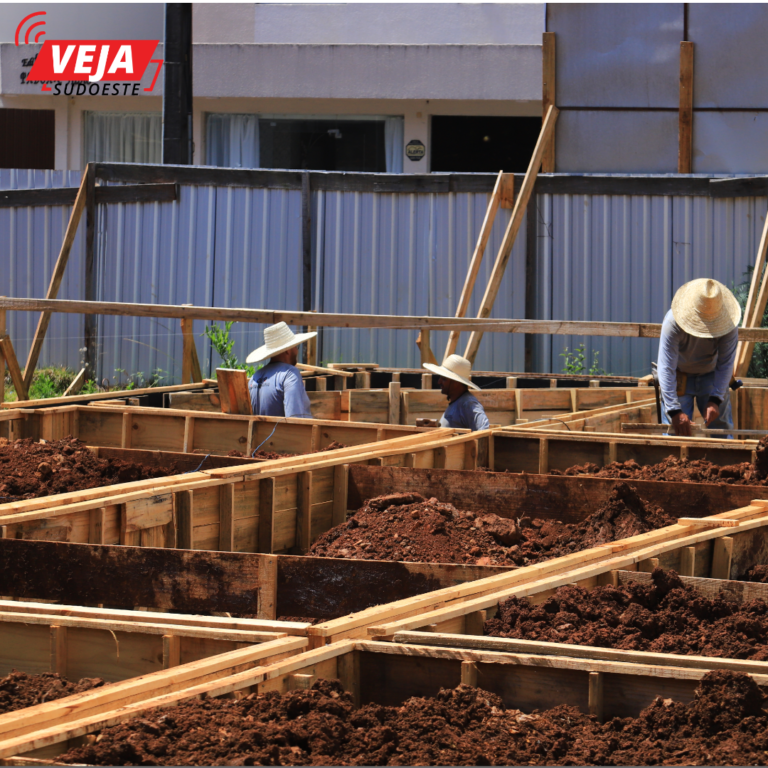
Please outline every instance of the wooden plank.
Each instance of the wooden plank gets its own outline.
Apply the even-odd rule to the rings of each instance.
[[[768,282],[768,274],[765,273],[766,253],[768,253],[768,214],[766,214],[762,233],[756,257],[746,307],[742,319],[742,328],[755,327],[760,326],[768,297],[766,290],[766,282]],[[747,375],[753,352],[753,345],[740,339],[738,343],[734,367],[734,375],[739,378]],[[740,426],[746,426],[743,422]]]
[[[296,367],[303,371],[307,371],[315,373],[323,373],[330,374],[347,378],[354,378],[354,373],[336,369],[326,368],[297,362]]]
[[[167,524],[173,520],[173,494],[169,493],[157,494],[145,499],[125,502],[123,514],[125,532],[129,533],[143,529]]]
[[[50,625],[50,671],[63,677],[67,677],[67,627],[58,625]]]
[[[222,411],[228,414],[251,415],[252,411],[250,396],[248,389],[248,377],[246,371],[238,369],[231,369],[217,368],[216,371],[219,384],[219,393]]]
[[[491,194],[475,248],[469,264],[468,271],[459,300],[455,317],[460,318],[465,317],[467,312],[477,277],[492,230],[493,225],[501,200],[502,187],[504,183],[504,173],[500,170]],[[459,338],[460,330],[451,330],[443,359],[455,353]],[[514,176],[512,176],[511,183],[514,190]]]
[[[545,120],[550,107],[556,105],[556,36],[554,32],[544,32],[542,36],[542,119]],[[551,136],[544,146],[541,168],[542,173],[555,173],[555,133],[553,129]]]
[[[161,551],[132,547],[2,539],[0,543],[0,594],[12,594],[17,597],[51,599],[72,605],[93,605],[106,604],[121,608],[131,608],[138,605],[165,610],[176,610],[189,612],[224,611],[251,614],[256,612],[254,596],[258,590],[260,556],[246,553],[196,551],[183,549]],[[47,563],[45,569],[25,570],[22,564],[31,560]]]
[[[181,326],[183,343],[182,372],[182,383],[194,383],[202,381],[202,375],[199,361],[197,353],[193,330],[193,320],[190,318],[182,318],[180,322]]]
[[[174,183],[164,183],[162,184],[142,184],[96,187],[96,204],[105,204],[145,202],[167,202],[176,200],[178,196],[178,185]],[[79,188],[71,187],[60,188],[50,188],[5,190],[0,193],[0,208],[39,206],[70,206],[76,203]]]
[[[275,477],[269,477],[259,481],[259,510],[258,533],[258,547],[257,551],[267,554],[271,554],[273,550],[273,546],[275,530]]]
[[[491,312],[518,232],[524,218],[540,167],[545,148],[554,134],[554,128],[558,113],[557,107],[551,105],[545,117],[540,135],[536,145],[506,231],[477,315],[478,319],[487,318]],[[474,363],[482,335],[481,331],[472,331],[463,356]]]
[[[181,662],[181,638],[177,635],[169,635],[163,635],[163,669],[168,669],[179,666]]]
[[[461,674],[460,679],[462,684],[468,685],[473,687],[477,687],[478,671],[476,663],[472,661],[461,661]]]
[[[717,538],[713,543],[713,551],[711,577],[715,579],[730,579],[733,545],[733,538],[729,537]]]
[[[193,549],[194,539],[194,490],[182,490],[174,493],[174,501],[177,531],[176,530],[177,547],[181,549]]]
[[[28,400],[28,388],[19,368],[18,361],[10,338],[7,334],[0,339],[0,348],[4,357],[9,372],[19,401],[24,401]]]
[[[75,377],[69,386],[65,391],[63,395],[65,397],[73,396],[79,393],[85,383],[86,375],[86,368],[82,368]]]
[[[259,587],[258,598],[258,608],[257,615],[259,619],[270,620],[275,620],[277,615],[277,593],[278,565],[279,557],[275,555],[262,555],[260,561]]]
[[[56,299],[65,271],[83,211],[86,205],[88,173],[88,167],[86,167],[73,206],[56,263],[53,270],[46,295],[46,299]],[[27,392],[32,382],[32,378],[41,352],[44,339],[49,325],[51,312],[43,312],[40,316],[27,359],[24,374],[24,384],[23,391]]]
[[[235,510],[234,497],[235,493],[234,484],[229,483],[219,486],[219,550],[225,552],[233,552],[235,549],[234,537],[235,529]]]
[[[599,722],[603,722],[604,716],[604,673],[600,672],[589,672],[589,679],[588,706],[590,716],[595,716]]]
[[[346,521],[348,506],[348,483],[350,464],[341,464],[334,467],[333,494],[333,515],[332,524],[334,527],[343,523]]]
[[[306,553],[310,548],[312,541],[311,535],[312,527],[312,471],[304,471],[297,474],[297,517],[296,544],[302,553]]]
[[[678,173],[685,174],[692,173],[693,142],[692,138],[693,106],[693,85],[694,43],[685,41],[680,43],[679,107],[679,124]]]
[[[389,384],[389,424],[401,424],[400,401],[400,383],[394,381]]]

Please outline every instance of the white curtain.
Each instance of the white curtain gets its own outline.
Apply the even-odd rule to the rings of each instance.
[[[404,138],[404,119],[401,117],[385,117],[385,147],[386,169],[386,173],[403,173]]]
[[[158,113],[131,113],[85,112],[84,149],[84,167],[87,162],[125,162],[159,164],[162,160],[162,115]]]
[[[207,118],[206,133],[207,155],[206,164],[214,166],[236,168],[259,168],[259,134],[258,115],[248,114],[209,114]]]

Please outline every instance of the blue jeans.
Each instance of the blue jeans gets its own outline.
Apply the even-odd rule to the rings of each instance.
[[[694,400],[701,415],[704,416],[714,384],[715,371],[704,374],[687,374],[686,394],[679,397],[680,406],[684,413],[693,421]],[[707,427],[714,429],[734,429],[728,388],[725,397],[720,405],[719,416]],[[662,423],[667,424],[671,423],[662,395],[661,399],[662,405]]]

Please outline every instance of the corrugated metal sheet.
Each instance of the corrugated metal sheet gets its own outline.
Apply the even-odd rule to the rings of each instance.
[[[754,261],[768,206],[766,198],[717,199],[702,197],[540,195],[537,201],[539,216],[537,267],[537,317],[544,319],[650,322],[661,322],[671,303],[673,294],[683,283],[698,277],[714,277],[730,287],[743,282],[746,269]],[[647,375],[658,350],[658,340],[560,336],[536,338],[535,370],[556,372],[563,369],[562,352],[585,342],[588,363],[597,350],[600,366],[614,374]]]
[[[0,208],[0,263],[3,284],[0,293],[12,297],[44,297],[60,250],[70,213],[68,206],[24,207]],[[78,367],[83,339],[83,317],[76,315],[53,314],[39,360],[39,366],[64,364],[74,369]],[[0,190],[68,187],[79,187],[80,171],[9,170],[0,169]],[[62,299],[84,299],[84,227],[75,239],[59,294]],[[39,317],[37,313],[10,312],[7,316],[7,327],[22,369],[25,363]]]
[[[453,317],[487,206],[488,194],[386,194],[346,192],[319,192],[314,194],[314,236],[316,267],[315,308],[325,312]],[[418,367],[419,354],[415,342],[418,332],[363,329],[327,329],[322,333],[321,356],[325,361],[374,362],[389,366]],[[523,317],[525,306],[525,227],[521,229],[492,314],[493,317]],[[486,337],[475,364],[478,369],[522,370],[524,363],[524,341],[521,336],[498,335]],[[509,210],[499,210],[470,308],[470,315],[475,316],[509,217]],[[440,358],[447,342],[447,333],[435,333],[431,347]],[[458,351],[463,352],[467,334],[461,338]]]

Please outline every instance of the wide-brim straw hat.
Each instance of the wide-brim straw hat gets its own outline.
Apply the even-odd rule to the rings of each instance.
[[[453,353],[445,359],[442,366],[428,363],[424,363],[422,366],[431,372],[443,377],[448,378],[461,383],[475,390],[479,390],[481,388],[470,381],[471,372],[471,363],[467,359]]]
[[[294,334],[285,322],[280,322],[264,329],[265,344],[250,353],[246,359],[246,363],[255,363],[269,358],[317,336],[317,332],[311,332]]]
[[[676,323],[686,332],[693,336],[701,338],[715,338],[722,337],[738,327],[741,316],[741,309],[736,298],[726,286],[713,279],[701,278],[689,282],[680,287],[673,298],[671,309]]]

